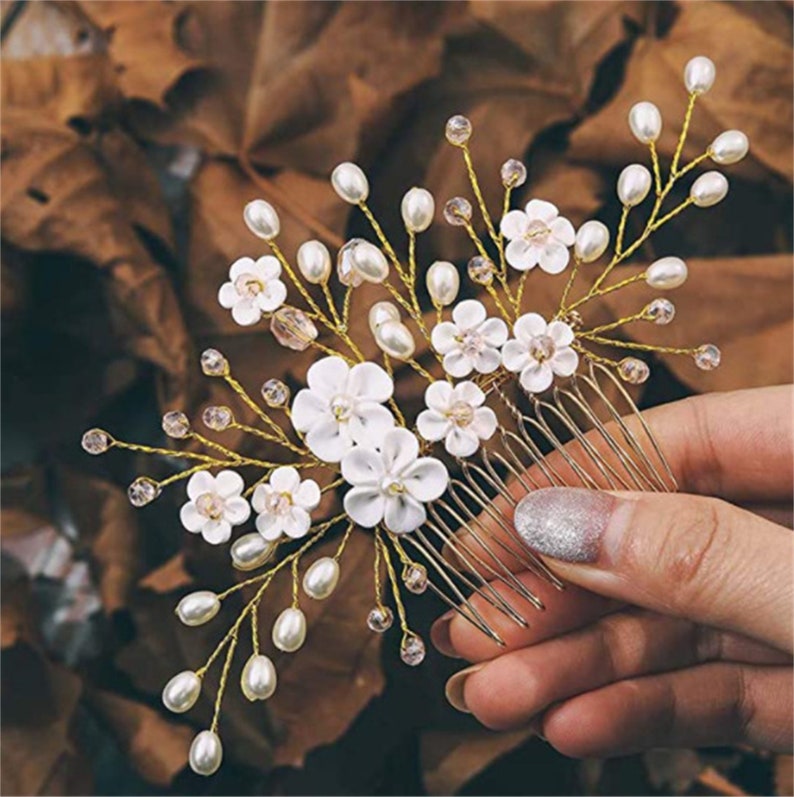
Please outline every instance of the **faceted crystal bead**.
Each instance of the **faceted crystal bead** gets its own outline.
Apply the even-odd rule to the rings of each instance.
[[[309,346],[310,342],[316,339],[319,331],[309,317],[302,311],[296,308],[288,306],[283,306],[273,316],[271,320],[271,331],[278,342],[284,347],[298,351],[303,351]]]
[[[404,635],[401,643],[400,654],[402,661],[409,666],[416,666],[422,663],[425,657],[426,651],[423,640],[417,635],[409,633]]]
[[[444,218],[450,225],[457,226],[463,226],[471,220],[472,214],[472,207],[470,202],[463,197],[454,197],[445,204],[443,211]]]
[[[525,166],[522,162],[515,159],[509,159],[501,166],[501,178],[503,185],[507,188],[515,188],[524,184],[527,178],[527,171]]]
[[[712,344],[704,344],[698,348],[694,355],[694,360],[697,367],[702,370],[713,370],[719,366],[721,358],[721,353],[719,348]]]
[[[649,320],[658,325],[664,325],[668,324],[674,319],[675,313],[675,307],[673,303],[666,299],[659,298],[654,300],[646,306],[644,313],[644,317]]]
[[[356,247],[365,241],[360,238],[354,238],[344,244],[339,250],[337,256],[337,276],[340,283],[346,286],[353,287],[357,287],[362,284],[363,278],[359,272],[354,266],[353,253]]]
[[[148,477],[142,476],[135,479],[128,487],[128,497],[132,506],[141,507],[153,502],[160,494],[162,488],[153,480]]]
[[[272,408],[280,408],[285,406],[288,402],[290,398],[290,389],[284,382],[278,379],[270,378],[261,386],[261,394],[266,404]]]
[[[650,372],[649,366],[643,361],[632,357],[628,357],[621,360],[618,365],[618,373],[621,379],[630,384],[642,384],[648,379]]]
[[[467,272],[469,277],[474,283],[486,286],[490,285],[493,281],[495,272],[495,267],[492,261],[487,258],[478,255],[470,259],[467,266]]]
[[[92,455],[98,455],[105,452],[112,445],[112,441],[109,435],[103,430],[96,428],[84,432],[81,443],[83,449],[88,453]]]
[[[405,567],[403,574],[403,581],[407,589],[414,594],[421,594],[426,591],[428,585],[427,572],[426,568],[420,564],[413,563]]]
[[[163,430],[167,436],[178,439],[186,437],[190,430],[190,423],[187,417],[184,413],[177,411],[165,413],[162,419],[162,426]]]
[[[450,118],[446,124],[445,134],[448,141],[452,144],[458,146],[464,145],[469,139],[472,133],[472,125],[469,119],[462,115],[455,115]]]
[[[209,428],[215,431],[222,431],[226,429],[233,423],[234,419],[231,409],[225,406],[219,406],[213,405],[205,408],[202,417],[203,423]]]
[[[393,614],[390,608],[383,606],[379,606],[372,609],[369,613],[367,619],[367,625],[370,630],[377,633],[383,633],[389,629],[393,623]]]
[[[208,376],[224,376],[228,374],[229,370],[229,365],[227,360],[223,354],[214,349],[206,349],[201,356],[201,367],[204,374]]]

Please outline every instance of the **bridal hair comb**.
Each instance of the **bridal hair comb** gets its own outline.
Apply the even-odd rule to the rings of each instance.
[[[83,448],[92,455],[115,448],[184,460],[188,466],[165,479],[139,475],[127,490],[132,504],[141,508],[178,481],[187,487],[179,518],[186,529],[214,545],[228,543],[232,565],[241,572],[259,571],[219,593],[203,590],[184,596],[176,608],[177,619],[190,627],[210,622],[228,596],[244,590],[248,602],[201,666],[175,675],[163,689],[163,702],[172,712],[186,712],[196,703],[205,677],[214,667],[220,672],[212,724],[194,739],[189,762],[195,772],[209,776],[221,765],[222,747],[218,732],[222,700],[240,637],[249,636],[252,652],[242,668],[240,688],[249,701],[268,699],[277,687],[277,670],[261,648],[258,609],[278,574],[292,581],[292,603],[282,607],[271,629],[272,646],[288,655],[297,652],[307,636],[302,600],[327,600],[336,588],[351,533],[370,534],[374,551],[373,608],[363,620],[373,632],[386,633],[396,618],[402,633],[401,659],[411,667],[423,661],[426,645],[410,627],[400,591],[431,591],[499,645],[503,642],[470,598],[473,594],[520,625],[528,625],[519,600],[542,609],[541,600],[502,563],[507,553],[542,580],[563,586],[543,561],[522,547],[511,524],[517,484],[526,492],[550,485],[667,491],[677,488],[662,451],[623,385],[644,383],[650,374],[642,353],[663,352],[692,358],[694,366],[707,370],[719,366],[720,349],[709,343],[674,349],[615,338],[626,325],[670,324],[675,306],[662,296],[611,323],[589,325],[589,312],[599,298],[641,283],[664,292],[680,287],[687,280],[687,264],[675,255],[664,256],[629,278],[615,279],[614,269],[633,255],[654,232],[689,207],[710,208],[727,196],[728,181],[719,171],[704,172],[692,182],[686,200],[667,208],[672,188],[706,159],[723,166],[738,162],[748,151],[747,137],[737,129],[720,133],[704,153],[682,166],[680,161],[697,98],[712,88],[716,67],[707,57],[694,57],[685,67],[684,80],[689,99],[680,135],[666,177],[655,147],[663,124],[658,107],[647,101],[632,106],[628,120],[633,135],[648,147],[650,168],[635,162],[621,171],[616,189],[623,208],[614,237],[601,221],[588,220],[577,231],[552,203],[532,198],[523,209],[511,209],[512,192],[528,178],[524,164],[511,158],[502,165],[503,203],[496,222],[485,205],[469,144],[473,125],[462,115],[448,119],[445,138],[460,151],[473,196],[452,198],[443,206],[443,219],[469,237],[474,250],[463,274],[451,261],[417,264],[416,239],[435,220],[435,198],[424,188],[411,188],[402,198],[401,211],[407,238],[407,256],[401,259],[369,208],[367,177],[355,163],[343,163],[334,170],[330,181],[341,199],[359,208],[372,228],[372,241],[356,237],[343,245],[334,260],[323,242],[303,242],[292,262],[279,246],[280,219],[268,201],[254,200],[244,208],[244,223],[269,249],[263,256],[234,261],[217,298],[240,326],[267,322],[276,341],[290,350],[318,352],[295,396],[279,378],[267,378],[258,401],[244,390],[223,353],[209,348],[200,356],[203,374],[223,382],[258,419],[256,427],[240,423],[230,406],[207,406],[201,420],[212,431],[237,430],[280,452],[272,461],[240,453],[202,435],[183,412],[166,412],[161,425],[167,437],[192,443],[189,450],[131,444],[97,428],[84,433]],[[556,312],[548,319],[533,311],[529,281],[569,270]],[[412,418],[394,397],[397,366],[414,370],[426,383],[425,408]],[[384,297],[368,309],[369,330],[377,347],[354,335],[350,323],[358,287],[366,282],[380,286]],[[651,197],[645,228],[632,242],[626,242],[627,219]],[[336,553],[306,563],[315,544],[336,534]],[[316,518],[322,498],[341,494],[344,511]],[[463,275],[483,299],[458,299]],[[577,292],[577,277],[592,269],[586,290]],[[476,208],[486,232],[481,238],[472,219]],[[426,342],[429,353],[417,358],[417,337]],[[617,359],[602,353],[611,349],[625,353]],[[501,581],[511,592],[494,589],[493,581]],[[362,352],[368,347],[379,355],[369,360]],[[445,544],[455,556],[440,555]]]

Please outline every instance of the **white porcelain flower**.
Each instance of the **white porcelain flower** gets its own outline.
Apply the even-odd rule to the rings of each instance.
[[[453,377],[463,377],[468,375],[474,370],[480,373],[491,373],[499,367],[501,360],[499,349],[508,338],[508,328],[503,320],[496,318],[487,318],[486,308],[481,302],[474,300],[464,300],[456,305],[452,312],[452,322],[442,322],[434,327],[431,334],[431,343],[438,353],[444,355],[443,362],[444,370]]]
[[[455,457],[468,457],[475,453],[480,445],[480,441],[490,439],[497,427],[497,419],[493,410],[483,406],[486,397],[483,391],[474,383],[470,381],[461,382],[454,386],[445,381],[436,381],[429,386],[425,393],[425,402],[428,408],[420,413],[417,419],[417,429],[424,439],[432,442],[444,439],[445,450]]]
[[[183,505],[180,511],[180,520],[188,532],[201,533],[204,539],[211,544],[222,544],[230,538],[232,526],[237,526],[248,520],[251,509],[248,503],[241,495],[244,488],[244,482],[238,473],[230,470],[222,470],[215,477],[206,471],[198,472],[191,477],[187,485],[188,502]]]
[[[273,255],[266,255],[254,261],[251,257],[241,257],[231,265],[229,272],[229,281],[223,284],[219,290],[218,299],[221,306],[232,311],[232,316],[235,322],[244,326],[255,324],[259,321],[263,312],[272,312],[279,308],[287,297],[287,288],[279,278],[281,274],[281,265]]]
[[[390,411],[383,405],[393,394],[393,380],[384,369],[373,363],[366,362],[349,367],[341,357],[330,356],[317,361],[307,370],[307,388],[298,392],[293,402],[291,415],[294,428],[305,435],[306,445],[317,457],[326,462],[337,462],[358,443],[372,445],[381,440],[384,434],[394,426],[394,419]]]
[[[275,541],[283,535],[295,539],[305,536],[311,525],[311,511],[317,507],[321,498],[321,492],[317,483],[310,479],[302,480],[296,468],[289,466],[282,466],[273,470],[268,483],[258,485],[253,493],[252,506],[257,513],[256,528],[266,540]]]
[[[397,535],[418,529],[426,519],[425,503],[440,497],[446,489],[449,477],[446,467],[437,459],[430,457],[419,458],[419,443],[414,434],[405,428],[394,428],[383,437],[379,449],[358,446],[348,453],[341,462],[342,476],[353,487],[345,494],[344,507],[351,520],[364,527],[374,527],[383,521],[388,529]]]
[[[520,317],[513,326],[515,338],[508,341],[503,348],[503,362],[506,369],[512,372],[520,372],[520,382],[523,388],[531,393],[539,393],[545,390],[552,384],[554,376],[571,376],[578,366],[578,355],[570,345],[574,339],[574,332],[569,325],[561,321],[553,321],[547,324],[543,317],[536,313],[529,313]]]
[[[560,216],[556,206],[543,200],[533,199],[526,206],[525,211],[514,210],[507,213],[501,220],[500,229],[503,235],[510,241],[505,250],[506,261],[514,268],[520,271],[527,271],[539,264],[541,269],[550,274],[555,274],[564,270],[569,262],[569,247],[573,245],[575,240],[575,231],[570,221]]]

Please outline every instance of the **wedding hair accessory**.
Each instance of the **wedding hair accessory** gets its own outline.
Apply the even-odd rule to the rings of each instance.
[[[518,560],[532,573],[558,587],[563,586],[542,560],[523,548],[510,522],[517,501],[507,482],[528,491],[550,486],[674,491],[676,482],[661,449],[623,385],[646,382],[650,367],[638,354],[661,352],[691,357],[695,366],[708,371],[720,365],[720,350],[710,342],[676,349],[615,338],[627,324],[670,324],[675,306],[662,296],[611,323],[588,325],[589,311],[600,297],[643,283],[666,293],[687,281],[687,263],[668,254],[633,276],[615,281],[612,271],[636,252],[655,231],[689,207],[710,208],[726,196],[729,182],[719,171],[707,171],[692,182],[687,199],[665,210],[673,186],[706,160],[729,166],[748,153],[748,138],[737,129],[720,133],[705,152],[682,166],[680,161],[697,98],[712,88],[716,67],[707,57],[695,57],[685,66],[684,79],[689,99],[680,135],[666,177],[655,148],[663,126],[659,108],[647,101],[632,106],[628,120],[633,135],[649,148],[650,168],[635,162],[621,171],[616,188],[623,209],[614,236],[602,221],[588,220],[577,231],[552,203],[533,197],[523,209],[511,209],[512,192],[528,179],[525,165],[511,158],[501,168],[504,197],[498,222],[486,207],[470,149],[472,123],[460,114],[447,121],[446,138],[462,155],[474,200],[457,196],[444,203],[442,217],[469,237],[474,253],[463,272],[452,262],[438,261],[423,269],[416,261],[416,238],[434,222],[435,199],[425,188],[412,188],[402,197],[401,214],[407,236],[407,257],[401,260],[369,208],[369,181],[358,165],[343,162],[330,177],[338,197],[362,210],[374,239],[353,238],[333,256],[321,241],[302,243],[292,263],[279,246],[280,218],[271,204],[258,198],[244,207],[244,223],[269,249],[266,255],[235,260],[217,300],[244,327],[266,321],[276,341],[287,349],[319,353],[295,396],[280,378],[267,378],[257,402],[236,379],[225,355],[211,348],[200,355],[203,374],[222,381],[259,420],[257,427],[240,423],[229,406],[207,406],[201,420],[213,432],[232,430],[258,438],[282,453],[271,461],[238,452],[200,433],[183,412],[166,412],[161,425],[167,437],[199,444],[186,451],[127,443],[98,428],[85,432],[82,445],[92,455],[116,448],[185,460],[190,466],[165,479],[139,475],[127,490],[132,505],[144,507],[177,481],[187,486],[179,517],[186,530],[215,545],[228,543],[232,566],[242,572],[261,570],[220,593],[203,590],[184,596],[176,608],[177,619],[191,627],[210,622],[226,597],[243,590],[251,597],[202,666],[175,675],[163,689],[163,702],[172,712],[188,712],[198,698],[205,675],[218,664],[220,678],[211,725],[193,740],[189,764],[198,774],[211,775],[221,764],[222,746],[218,731],[222,701],[239,638],[249,625],[252,653],[242,668],[240,688],[249,701],[267,700],[277,688],[277,667],[260,648],[258,608],[273,580],[283,571],[292,581],[292,602],[282,609],[271,629],[272,646],[288,655],[299,650],[307,634],[301,600],[326,600],[336,589],[347,541],[356,528],[373,537],[373,608],[363,621],[376,633],[388,631],[395,619],[384,593],[388,586],[402,634],[401,659],[411,667],[424,660],[425,644],[409,625],[400,591],[431,591],[499,645],[503,642],[469,597],[475,595],[520,625],[528,625],[521,609],[506,597],[511,592],[539,609],[542,601],[501,562],[505,553]],[[422,411],[410,418],[394,395],[398,364],[412,368],[427,384]],[[569,271],[555,312],[550,319],[533,310],[530,280]],[[380,285],[384,298],[368,308],[369,331],[376,345],[354,336],[350,322],[357,288],[365,283]],[[627,220],[650,196],[652,205],[642,232],[630,243],[626,241]],[[303,566],[313,545],[338,534],[336,552]],[[325,496],[343,493],[343,510],[329,517],[318,510]],[[577,279],[586,268],[598,274],[576,299]],[[461,298],[462,278],[466,276],[478,298]],[[472,219],[477,208],[486,232],[481,238]],[[427,342],[427,352],[417,356],[417,336]],[[253,528],[232,539],[233,531],[250,522]],[[618,359],[604,355],[605,348],[627,353]],[[441,556],[442,544],[455,556]],[[493,588],[499,580],[510,592]]]

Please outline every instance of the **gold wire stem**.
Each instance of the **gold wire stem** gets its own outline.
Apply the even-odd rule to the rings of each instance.
[[[379,609],[384,610],[383,602],[381,576],[381,552],[377,528],[375,532],[374,572],[373,576],[376,604]]]
[[[311,309],[315,314],[317,319],[332,332],[336,332],[334,326],[308,291],[303,282],[297,275],[275,240],[268,240],[267,243],[289,277],[291,281]]]
[[[253,605],[250,613],[251,623],[252,649],[255,656],[259,654],[259,639],[258,616],[258,610],[259,602],[257,599]]]
[[[347,285],[343,302],[343,310],[342,317],[345,328],[347,328],[349,324],[349,319],[353,290],[352,285]]]
[[[661,194],[662,190],[660,164],[658,154],[656,147],[655,141],[649,142],[649,147],[652,163],[655,187],[655,192],[657,196]]]
[[[504,257],[502,249],[502,242],[496,231],[482,194],[477,176],[474,168],[472,159],[468,144],[463,144],[460,148],[463,154],[469,181],[473,191],[483,219],[486,225],[489,235],[499,251],[500,255],[500,263],[504,268]]]
[[[411,358],[404,361],[414,370],[424,378],[431,384],[435,381],[434,377],[425,369],[413,358]]]
[[[406,420],[394,396],[391,396],[388,401],[389,405],[394,413],[399,425],[406,427]],[[382,359],[386,370],[393,382],[394,382],[394,372],[390,356],[383,351]]]
[[[338,313],[328,282],[324,281],[321,286],[327,305],[333,317],[334,323],[337,328],[344,326],[343,322]]]
[[[510,208],[511,197],[513,189],[513,185],[506,185],[505,188],[502,207],[502,218],[509,212]],[[500,239],[503,238],[500,232]]]
[[[690,171],[695,168],[701,163],[711,157],[712,151],[708,150],[692,160],[684,167],[677,172],[676,179],[679,179]]]
[[[185,437],[185,439],[194,439],[204,446],[222,453],[227,460],[232,460],[236,462],[241,462],[243,458],[240,454],[216,442],[205,437],[201,434],[191,430]]]
[[[463,226],[481,257],[492,263],[492,259],[489,255],[476,231],[470,222],[466,222]],[[501,285],[507,299],[511,305],[515,306],[515,301],[506,276],[504,265],[503,264],[494,272]],[[492,294],[506,320],[510,323],[513,319],[509,316],[496,295]],[[490,292],[494,290],[492,286],[486,285],[486,289]]]
[[[416,259],[416,234],[412,229],[407,230],[409,245],[408,251],[409,281],[412,293],[415,287],[417,266]]]
[[[302,448],[287,440],[285,441],[280,437],[276,437],[260,429],[253,427],[234,421],[227,428],[232,429],[236,429],[264,440],[278,444],[301,456],[308,456],[309,458],[306,463],[295,464],[296,467],[308,467],[321,464],[318,460],[310,455],[307,449]]]
[[[516,309],[516,316],[520,315],[520,309],[522,304],[525,288],[529,274],[529,270],[522,272],[522,273],[520,278],[514,305]]]
[[[564,307],[566,302],[575,282],[581,264],[579,259],[574,255],[574,259],[572,269],[562,294],[561,301],[561,307]],[[522,276],[522,281],[519,287],[519,290],[522,295],[523,292],[523,283],[525,276],[528,272],[524,272]]]
[[[229,462],[204,454],[194,452],[158,447],[153,447],[142,444],[132,443],[114,439],[112,447],[117,447],[125,450],[152,455],[159,455],[171,458],[180,458],[204,462],[211,466],[227,464]],[[237,459],[236,453],[232,459]]]
[[[396,573],[392,564],[388,547],[385,543],[380,533],[380,527],[376,527],[376,543],[380,546],[391,586],[393,596],[398,613],[400,625],[403,633],[407,634],[411,633],[408,623],[405,610],[400,593],[399,584]]]
[[[300,556],[296,556],[293,560],[291,565],[292,583],[292,600],[291,607],[295,609],[299,608],[299,575],[298,568],[300,560]]]
[[[208,463],[202,463],[179,473],[157,482],[161,489],[179,481],[189,478],[196,473],[202,471],[207,470],[212,466]]]
[[[253,411],[257,417],[267,425],[274,433],[278,437],[285,443],[290,443],[283,429],[255,402],[242,385],[230,373],[223,377],[226,383],[247,407]]]
[[[513,316],[508,312],[502,303],[495,289],[492,284],[490,284],[485,286],[486,290],[493,300],[500,313],[508,325],[508,327],[511,326],[514,320]]]
[[[595,327],[590,329],[578,330],[576,334],[580,337],[585,337],[590,335],[612,330],[620,327],[628,323],[641,320],[647,320],[643,310],[630,316],[623,317],[613,322]]]
[[[682,355],[694,355],[697,351],[699,347],[691,347],[685,348],[661,346],[618,340],[595,335],[583,335],[579,332],[578,336],[591,342],[606,346],[631,350]]]
[[[392,246],[374,215],[365,201],[361,201],[358,206],[365,216],[382,247],[393,264],[401,280],[405,283],[407,278],[402,265]]]
[[[653,232],[694,203],[694,199],[692,197],[688,197],[684,201],[665,215],[654,222],[651,226],[649,233]]]
[[[619,362],[615,360],[595,354],[590,350],[580,344],[575,342],[571,344],[576,351],[582,354],[585,358],[601,365],[613,368],[618,368]]]
[[[351,522],[348,526],[338,547],[335,553],[333,558],[338,561],[342,556],[347,545],[349,539],[355,527],[355,525]]]
[[[678,164],[684,147],[698,94],[695,92],[690,92],[687,108],[678,142],[671,163],[669,185],[676,179],[677,175]]]
[[[238,640],[236,630],[231,639],[221,674],[215,701],[213,716],[210,728],[211,732],[217,732],[222,702],[232,661]]]
[[[624,205],[622,209],[621,216],[619,223],[616,239],[615,250],[615,257],[620,256],[622,251],[624,235],[628,217],[631,210],[631,206]]]

